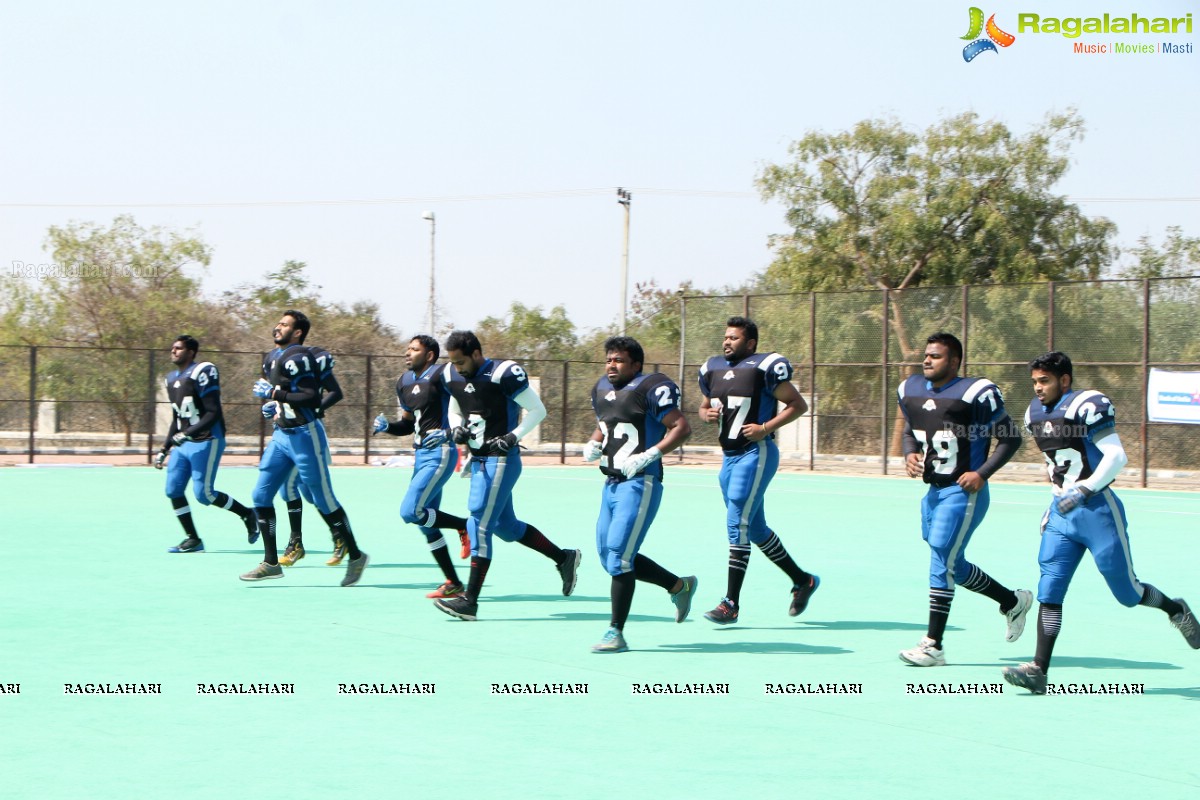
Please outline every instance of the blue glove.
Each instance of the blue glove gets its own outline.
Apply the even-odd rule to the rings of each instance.
[[[431,449],[442,446],[447,440],[447,436],[445,431],[441,429],[437,429],[420,438],[420,447],[424,449]]]
[[[160,470],[163,468],[168,456],[167,450],[164,449],[159,451],[154,458],[153,463],[154,468]]]
[[[252,390],[254,396],[261,398],[270,398],[275,388],[266,380],[261,378],[254,383]]]
[[[657,460],[661,457],[661,453],[656,447],[652,447],[642,453],[638,454],[629,457],[621,468],[622,472],[627,479],[632,478],[639,473],[647,466]]]
[[[1074,486],[1055,499],[1054,505],[1059,514],[1065,515],[1079,506],[1083,505],[1093,493],[1085,487],[1081,486]]]
[[[382,412],[373,421],[373,435],[386,431],[389,425],[389,423],[386,417]]]
[[[487,451],[496,454],[504,454],[508,453],[510,449],[517,448],[518,437],[514,433],[510,432],[502,436],[495,437],[487,441],[486,446]]]
[[[278,403],[273,400],[263,404],[260,410],[262,415],[266,419],[272,419],[275,417],[278,410]]]
[[[177,432],[172,438],[173,444],[177,446],[186,442],[195,441],[184,432]]]

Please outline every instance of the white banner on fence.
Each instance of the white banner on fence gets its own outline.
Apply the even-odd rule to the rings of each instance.
[[[1151,368],[1148,387],[1148,416],[1151,421],[1200,424],[1200,372],[1176,372]]]

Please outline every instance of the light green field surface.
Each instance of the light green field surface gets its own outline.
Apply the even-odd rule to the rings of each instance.
[[[1004,622],[990,600],[959,590],[946,640],[948,668],[908,668],[896,655],[920,640],[927,616],[928,551],[919,534],[920,483],[901,479],[781,474],[768,492],[767,518],[799,563],[824,580],[803,617],[787,617],[790,582],[757,551],[752,555],[738,625],[718,629],[701,617],[724,593],[726,554],[723,508],[714,470],[669,469],[663,506],[642,550],[672,572],[699,575],[700,589],[690,620],[677,626],[665,591],[639,583],[626,633],[631,653],[595,656],[589,650],[607,628],[609,581],[594,551],[594,525],[602,480],[592,468],[527,468],[516,490],[516,511],[560,545],[585,551],[576,594],[564,599],[554,564],[525,547],[499,542],[475,624],[439,613],[423,595],[442,580],[420,533],[397,517],[409,469],[335,468],[333,484],[372,563],[358,587],[339,588],[343,569],[324,566],[329,537],[314,509],[305,508],[310,555],[279,580],[246,585],[237,578],[262,558],[233,514],[191,503],[207,553],[169,556],[164,550],[183,538],[162,491],[163,473],[137,468],[0,470],[5,501],[0,626],[0,684],[20,683],[20,694],[0,694],[0,782],[4,797],[165,798],[466,796],[484,798],[994,797],[1195,798],[1200,787],[1196,732],[1200,727],[1200,660],[1158,610],[1119,606],[1087,557],[1072,586],[1050,680],[1056,684],[1145,684],[1144,695],[1034,696],[1006,685],[1002,694],[913,695],[907,684],[999,684],[1001,668],[1033,657],[1036,608],[1019,643],[1004,642]],[[1200,496],[1124,489],[1138,576],[1200,607],[1197,561]],[[989,515],[969,547],[970,559],[1011,588],[1036,588],[1037,526],[1049,494],[1042,487],[995,484]],[[197,683],[294,683],[294,696],[200,695]],[[161,683],[162,695],[65,695],[64,683]],[[339,683],[434,683],[434,695],[339,695]],[[634,695],[633,684],[729,684],[728,695]],[[860,694],[766,695],[765,684],[861,684]],[[587,684],[587,694],[493,695],[493,684]],[[227,467],[216,486],[247,503],[257,471]],[[443,506],[455,514],[465,509],[467,481],[453,479]]]

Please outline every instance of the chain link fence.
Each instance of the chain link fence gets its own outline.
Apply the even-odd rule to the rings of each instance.
[[[1011,416],[1020,419],[1032,395],[1026,362],[1051,348],[1066,351],[1076,363],[1076,386],[1104,390],[1118,407],[1118,427],[1135,481],[1143,486],[1172,485],[1200,476],[1200,426],[1148,422],[1146,398],[1149,369],[1200,370],[1200,332],[1196,324],[1200,277],[1143,280],[942,287],[893,290],[766,295],[680,296],[679,360],[645,365],[646,371],[662,371],[680,382],[685,412],[695,432],[678,460],[718,462],[716,428],[698,421],[697,371],[705,359],[720,352],[726,320],[732,315],[748,315],[760,325],[760,350],[781,352],[794,364],[794,381],[809,402],[810,413],[778,434],[784,465],[806,469],[902,474],[899,457],[902,426],[895,400],[897,385],[919,369],[926,336],[941,329],[958,335],[967,350],[962,374],[986,376],[1002,387]],[[148,463],[162,442],[171,418],[162,378],[172,367],[165,350],[116,350],[46,346],[0,346],[0,457],[12,464],[56,457],[113,456]],[[395,385],[404,368],[403,354],[336,354],[336,373],[346,398],[324,418],[334,452],[343,462],[376,463],[403,452],[407,440],[370,435],[372,418],[381,411],[393,418],[398,412]],[[549,411],[536,436],[525,442],[533,452],[563,462],[574,457],[594,429],[589,392],[604,368],[600,362],[525,360],[524,364]],[[271,431],[249,389],[260,373],[263,353],[202,351],[199,357],[219,367],[230,456],[257,457]],[[1040,454],[1028,443],[1006,471],[1039,476]]]

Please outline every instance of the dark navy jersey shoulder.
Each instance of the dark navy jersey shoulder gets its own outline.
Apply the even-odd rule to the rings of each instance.
[[[406,371],[397,382],[396,391],[402,411],[414,414],[417,437],[422,437],[435,430],[448,429],[447,408],[450,396],[443,379],[443,373],[448,365],[444,364],[434,364],[427,367],[419,374],[411,370]]]
[[[318,418],[320,376],[317,360],[311,349],[302,345],[292,345],[286,348],[277,348],[265,357],[263,365],[265,378],[274,388],[287,392],[296,392],[302,387],[314,387],[317,391],[311,406],[301,406],[284,402],[280,403],[280,415],[275,418],[275,425],[285,428],[302,426]]]
[[[750,442],[741,431],[746,424],[761,424],[776,416],[775,389],[791,380],[793,372],[790,362],[779,353],[755,353],[735,363],[722,356],[713,356],[701,367],[698,378],[700,391],[721,414],[719,438],[722,448],[728,452],[745,448]]]
[[[621,469],[628,458],[657,444],[666,433],[665,416],[679,409],[680,395],[678,386],[663,373],[639,374],[618,390],[605,375],[594,386],[591,398],[598,425],[604,436],[600,468],[606,475],[619,480],[625,479]],[[660,459],[647,466],[643,473],[662,478],[662,465]]]
[[[177,430],[181,432],[196,424],[207,411],[219,407],[219,375],[216,367],[211,362],[196,362],[184,369],[169,373],[165,381],[168,398],[177,421]],[[204,441],[221,435],[223,418],[219,416],[215,425],[193,437],[197,441]]]
[[[1025,415],[1025,425],[1045,457],[1050,478],[1057,487],[1067,488],[1092,476],[1103,455],[1094,440],[1116,427],[1115,408],[1107,396],[1095,390],[1077,390],[1063,395],[1054,406],[1047,408],[1035,396]]]
[[[964,473],[979,469],[986,460],[997,424],[1007,417],[1001,392],[993,382],[984,378],[959,377],[936,389],[921,375],[911,375],[898,388],[898,404],[924,454],[924,481],[937,486],[951,486]]]
[[[519,423],[521,409],[515,398],[529,388],[528,376],[521,366],[510,360],[497,361],[487,358],[473,376],[465,378],[452,365],[447,364],[443,372],[443,384],[457,402],[472,436],[468,444],[473,455],[486,456],[484,445],[486,441],[510,433]]]

